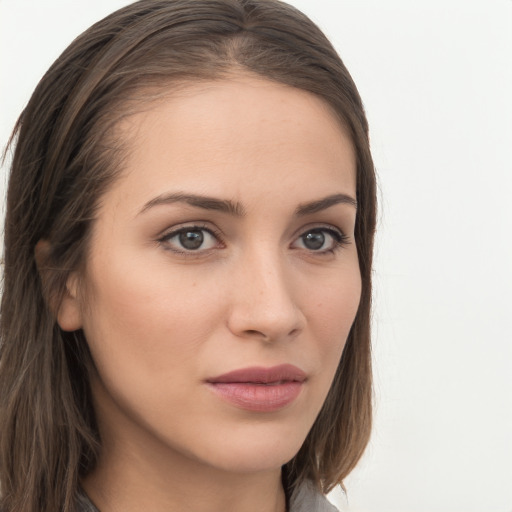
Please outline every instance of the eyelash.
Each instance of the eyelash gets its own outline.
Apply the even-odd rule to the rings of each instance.
[[[165,245],[165,248],[181,255],[190,256],[197,256],[205,253],[209,249],[200,249],[196,250],[183,248],[181,249],[174,247],[170,247],[170,241],[174,238],[179,236],[180,234],[192,232],[205,232],[207,233],[223,246],[223,239],[222,234],[219,230],[214,230],[204,225],[189,225],[171,231],[165,234],[157,240],[160,244]]]
[[[321,250],[305,249],[312,254],[319,255],[323,255],[334,254],[345,246],[350,243],[349,237],[340,230],[328,227],[319,227],[314,227],[306,230],[295,240],[303,240],[306,235],[314,233],[319,233],[328,234],[332,238],[333,244],[330,248]]]
[[[222,232],[212,229],[204,225],[190,225],[178,228],[167,233],[157,240],[160,244],[165,245],[166,249],[184,256],[198,256],[210,251],[212,249],[204,249],[198,248],[197,250],[184,248],[180,249],[176,247],[170,247],[170,241],[174,238],[179,237],[180,234],[195,232],[205,232],[214,238],[221,247],[224,246]],[[333,254],[350,243],[350,238],[340,230],[324,226],[313,227],[302,232],[294,241],[303,240],[306,235],[313,233],[323,233],[328,235],[332,238],[333,244],[331,248],[320,250],[315,250],[304,248],[307,252],[316,255],[324,255]]]

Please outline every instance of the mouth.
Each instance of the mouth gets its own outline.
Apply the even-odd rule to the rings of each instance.
[[[208,387],[221,398],[239,408],[255,412],[273,412],[281,409],[292,403],[300,394],[307,379],[305,372],[293,365],[286,364],[268,368],[262,367],[252,367],[237,370],[206,380]]]

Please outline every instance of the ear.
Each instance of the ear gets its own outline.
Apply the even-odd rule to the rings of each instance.
[[[82,328],[82,316],[79,301],[79,280],[77,272],[71,272],[66,282],[66,287],[59,303],[57,297],[49,297],[49,306],[57,321],[62,330],[67,331],[74,331]],[[39,240],[35,248],[35,259],[43,285],[47,279],[47,273],[51,271],[48,265],[49,258],[51,250],[51,244],[46,240]]]
[[[76,272],[71,272],[66,283],[66,287],[60,303],[57,309],[56,315],[57,321],[61,329],[65,331],[74,331],[82,328],[82,317],[80,305],[78,298],[78,284],[79,280]]]

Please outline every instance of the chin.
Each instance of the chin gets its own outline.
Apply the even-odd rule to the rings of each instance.
[[[209,443],[197,446],[195,452],[196,457],[209,465],[229,472],[244,473],[272,471],[279,469],[296,455],[302,445],[307,434],[307,430],[296,425],[291,433],[290,430],[277,427],[271,428],[267,425],[244,425],[235,428],[221,439],[211,439]]]

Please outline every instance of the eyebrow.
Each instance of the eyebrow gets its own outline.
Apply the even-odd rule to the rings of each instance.
[[[243,217],[246,213],[245,209],[241,203],[235,201],[220,199],[214,197],[177,192],[168,194],[161,195],[147,202],[139,213],[139,215],[156,206],[178,203],[185,203],[201,209],[218,211],[238,217]],[[318,200],[313,201],[300,204],[295,211],[295,216],[303,216],[313,214],[331,207],[338,204],[346,204],[352,206],[357,209],[357,201],[352,197],[348,195],[339,193],[331,195]]]
[[[224,200],[212,197],[178,192],[178,193],[165,194],[157,197],[147,202],[140,212],[140,214],[158,205],[166,205],[176,203],[185,203],[195,207],[201,208],[207,210],[214,210],[229,214],[234,216],[241,217],[245,215],[245,210],[240,203],[228,200]]]
[[[357,209],[357,203],[356,199],[346,194],[340,194],[334,194],[318,200],[301,204],[297,208],[295,212],[296,216],[302,216],[312,214],[321,211],[338,204],[346,204],[352,206]]]

